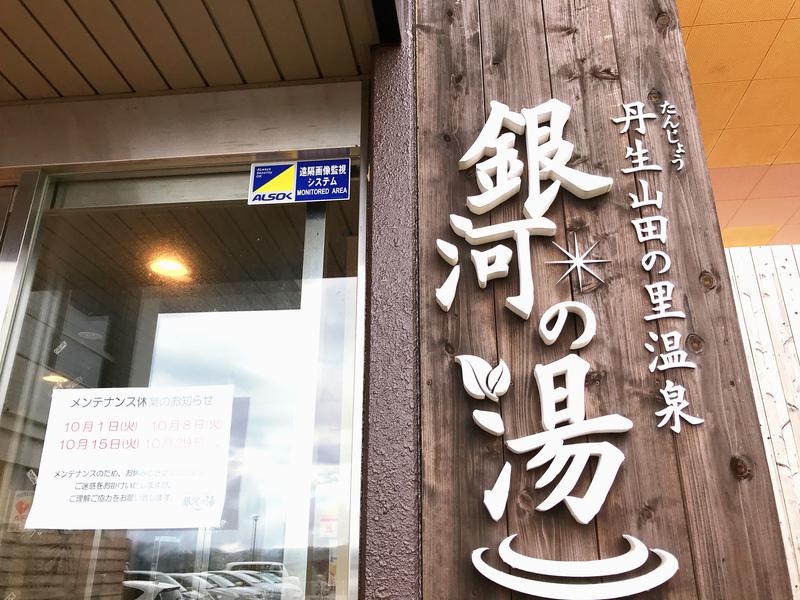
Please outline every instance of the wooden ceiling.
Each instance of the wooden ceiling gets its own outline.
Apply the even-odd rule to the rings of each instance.
[[[725,245],[732,246],[800,243],[800,103],[797,99],[800,95],[800,0],[677,0],[699,119]]]
[[[275,82],[350,77],[366,74],[371,70],[370,46],[378,42],[378,32],[370,0],[0,0],[0,101],[133,93],[144,93]]]

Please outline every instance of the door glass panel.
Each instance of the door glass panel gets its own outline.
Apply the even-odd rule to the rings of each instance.
[[[312,598],[348,598],[352,455],[361,451],[352,444],[358,358],[355,354],[358,316],[356,309],[358,206],[356,200],[338,203],[247,207],[238,197],[241,176],[134,179],[57,185],[52,208],[44,212],[3,370],[8,381],[0,425],[0,598],[153,598]],[[167,389],[233,385],[225,490],[219,526],[188,529],[70,529],[25,529],[26,519],[38,482],[55,474],[40,471],[44,442],[63,434],[47,429],[54,390],[94,391],[115,388]],[[103,477],[76,466],[74,502],[114,503],[113,511],[143,510],[127,501],[126,475],[114,472]],[[165,464],[183,426],[153,418],[134,435],[143,444],[163,444]],[[97,433],[79,432],[71,437],[89,444],[85,456],[99,456]],[[215,477],[200,461],[188,461],[187,477]],[[205,191],[205,197],[186,192],[194,186]],[[187,439],[204,435],[193,428]]]

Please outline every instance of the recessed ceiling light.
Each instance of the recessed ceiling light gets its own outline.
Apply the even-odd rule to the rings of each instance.
[[[44,376],[43,375],[42,380],[48,383],[52,383],[57,384],[65,383],[69,381],[67,377],[53,373],[48,374]]]
[[[104,336],[102,334],[92,331],[80,331],[77,335],[81,338],[90,341],[97,341],[103,339]]]
[[[159,275],[177,279],[185,277],[189,272],[185,264],[175,257],[159,257],[149,264],[151,271]]]

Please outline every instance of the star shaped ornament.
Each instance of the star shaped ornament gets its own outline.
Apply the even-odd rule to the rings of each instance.
[[[577,240],[577,235],[573,232],[574,250],[574,254],[552,241],[552,243],[568,258],[567,260],[547,261],[547,264],[560,264],[569,265],[569,267],[557,282],[558,284],[565,279],[572,271],[576,271],[578,279],[579,290],[583,293],[583,279],[582,272],[585,271],[602,283],[605,283],[601,277],[588,266],[589,264],[606,263],[612,262],[610,260],[602,259],[588,259],[587,257],[599,242],[592,244],[585,252],[581,253]]]

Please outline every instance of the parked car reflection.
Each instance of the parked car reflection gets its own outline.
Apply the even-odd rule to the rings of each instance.
[[[151,581],[144,581],[136,580],[123,582],[123,600],[182,600],[182,595],[180,587],[172,584],[162,583]]]
[[[285,594],[283,584],[267,581],[246,573],[239,571],[215,571],[210,573],[223,577],[238,586],[257,588],[264,591],[268,600],[299,600],[302,595],[300,589],[295,586],[296,593],[292,590],[286,590]]]
[[[186,588],[199,594],[202,600],[237,600],[241,598],[254,598],[254,594],[240,593],[246,590],[228,589],[234,588],[233,584],[229,584],[225,580],[221,583],[194,573],[172,573],[168,574],[175,579]]]
[[[167,585],[178,590],[179,594],[175,597],[181,600],[206,600],[203,596],[193,591],[187,590],[182,584],[172,577],[161,572],[155,571],[125,571],[125,581],[136,581],[153,582]],[[162,600],[161,596],[158,600]]]
[[[256,571],[250,571],[236,570],[235,574],[246,574],[274,587],[270,588],[280,592],[285,600],[295,600],[301,598],[302,592],[300,587],[283,579],[277,573],[263,573]],[[292,578],[296,580],[298,578]]]
[[[237,584],[224,577],[210,573],[197,573],[193,575],[214,584],[227,592],[233,593],[235,598],[255,600],[267,600],[267,593],[262,590],[248,586],[241,582]]]

